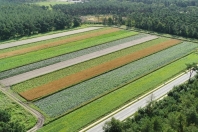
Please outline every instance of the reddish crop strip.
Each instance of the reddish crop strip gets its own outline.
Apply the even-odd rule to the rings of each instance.
[[[79,36],[76,36],[62,40],[53,42],[47,44],[35,46],[34,47],[30,47],[22,49],[9,52],[0,54],[0,59],[1,59],[14,56],[17,55],[25,54],[26,53],[36,51],[43,49],[52,47],[57,46],[64,44],[65,44],[76,41],[83,40],[88,38],[95,37],[102,35],[108,34],[114,32],[118,31],[121,29],[113,28],[112,29],[108,29],[100,31],[93,33],[91,33]]]
[[[93,67],[77,73],[67,76],[58,80],[56,80],[47,84],[40,86],[24,92],[20,93],[21,96],[28,100],[35,100],[35,99],[43,97],[63,89],[65,88],[81,82],[109,71],[127,64],[131,62],[141,58],[157,52],[163,50],[167,48],[175,45],[181,42],[182,41],[171,39],[173,40],[169,40],[158,45],[151,46],[151,47],[138,51],[126,56],[113,60],[97,66]]]

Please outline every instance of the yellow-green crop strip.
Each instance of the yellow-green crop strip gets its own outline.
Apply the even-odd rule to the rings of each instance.
[[[150,47],[151,46],[159,44],[169,39],[165,38],[157,38],[159,39],[152,40],[135,46],[125,49],[109,54],[101,57],[84,62],[67,68],[57,71],[47,74],[37,78],[32,79],[22,83],[17,84],[13,86],[12,87],[13,90],[20,93],[21,92],[25,91],[32,88],[37,87],[44,84],[51,82],[51,81],[59,79],[65,76],[67,76],[78,72],[89,68],[103,63],[120,57],[127,55],[139,50]]]
[[[123,30],[117,32],[103,35],[87,39],[80,41],[73,42],[68,44],[50,48],[33,52],[22,55],[12,57],[3,59],[0,60],[0,66],[1,64],[0,71],[0,72],[14,68],[22,66],[28,64],[36,62],[53,57],[61,55],[72,52],[86,48],[94,46],[108,42],[131,36],[137,34],[136,32],[132,32]]]
[[[187,56],[162,68],[152,73],[147,75],[136,81],[127,85],[122,88],[111,93],[75,111],[56,120],[50,123],[39,130],[39,132],[49,132],[60,131],[58,132],[68,131],[72,132],[77,131],[84,126],[99,118],[104,115],[114,110],[129,101],[136,98],[136,97],[145,93],[151,90],[172,77],[186,69],[186,65],[184,64],[189,63],[198,62],[198,55],[196,54],[191,54]]]

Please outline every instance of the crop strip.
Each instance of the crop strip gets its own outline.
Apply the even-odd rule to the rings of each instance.
[[[28,100],[32,100],[51,94],[55,92],[63,89],[70,86],[86,80],[96,76],[122,66],[125,65],[130,62],[136,60],[154,53],[162,50],[169,47],[177,44],[181,42],[182,41],[176,40],[170,40],[157,45],[153,46],[140,51],[138,51],[129,55],[113,60],[108,62],[91,68],[80,72],[75,74],[70,75],[58,80],[56,80],[52,82],[30,90],[20,93],[21,96]]]
[[[0,80],[1,83],[6,86],[13,85],[39,76],[55,71],[71,66],[85,61],[99,57],[107,54],[121,50],[138,44],[155,39],[158,37],[154,36],[149,35],[149,36],[139,39],[135,40],[122,44],[114,46],[101,50],[88,54],[82,56],[69,60],[58,63],[48,66],[38,69],[25,73],[11,77],[6,79]]]
[[[65,44],[76,41],[83,40],[89,38],[98,36],[111,33],[114,32],[118,31],[121,29],[113,28],[112,29],[108,29],[97,32],[93,34],[93,33],[83,35],[79,36],[77,36],[65,39],[66,40],[57,41],[42,45],[40,45],[32,47],[22,49],[9,52],[0,54],[0,59],[6,58],[8,57],[12,57],[12,56],[24,54],[30,52],[37,51],[39,50],[48,48],[61,45],[64,44]]]
[[[83,127],[109,113],[119,108],[130,101],[130,102],[135,99],[139,96],[142,95],[158,86],[179,73],[186,69],[186,65],[184,64],[189,64],[194,62],[198,62],[198,56],[195,54],[191,54],[166,66],[155,71],[135,81],[136,82],[129,83],[120,89],[108,94],[108,95],[104,96],[101,98],[90,103],[90,104],[80,108],[75,111],[70,113],[71,114],[64,115],[60,117],[50,121],[50,123],[39,130],[39,132],[58,131],[77,131]]]
[[[49,39],[51,39],[64,36],[70,35],[78,33],[80,33],[88,31],[95,30],[100,28],[102,27],[90,27],[88,28],[80,29],[66,32],[54,34],[40,37],[36,38],[34,38],[26,40],[19,41],[15,42],[7,43],[0,45],[0,50],[3,49],[4,49],[17,46],[23,45],[27,44],[41,41]]]
[[[163,50],[145,57],[141,59],[132,62],[116,69],[100,75],[72,86],[68,88],[64,89],[46,97],[37,100],[33,103],[37,106],[44,112],[51,117],[54,117],[69,113],[95,100],[112,92],[121,88],[128,83],[135,81],[140,78],[177,60],[185,56],[194,51],[194,49],[198,47],[195,43],[184,42]],[[22,83],[22,87],[23,85],[25,83]],[[36,83],[38,82],[33,82]]]
[[[21,55],[11,57],[2,59],[0,59],[0,63],[1,67],[0,66],[0,71],[10,70],[10,69],[22,66],[36,62],[55,57],[69,53],[87,48],[93,47],[94,46],[99,45],[116,40],[123,38],[129,37],[129,36],[138,34],[137,32],[133,32],[122,30],[120,30],[120,31],[107,34],[83,40],[70,43],[66,44],[67,45],[62,45],[49,48],[33,52],[31,52]]]
[[[62,69],[39,77],[35,78],[29,80],[12,86],[12,89],[16,92],[20,93],[32,88],[40,86],[59,79],[73,74],[84,70],[112,60],[131,54],[135,52],[149,47],[155,45],[157,45],[168,40],[170,40],[166,38],[160,38],[153,40],[143,43],[139,45],[134,46],[112,53],[94,59],[81,63],[77,64],[73,66]],[[0,74],[0,78],[2,76],[1,72]],[[7,74],[9,73],[4,73]],[[22,68],[24,68],[23,66]]]
[[[122,43],[128,42],[133,40],[147,36],[148,35],[142,34],[138,34],[140,35],[136,35],[122,39],[115,41],[103,44],[96,46],[95,46],[81,50],[74,52],[69,53],[64,55],[59,56],[48,59],[34,63],[23,66],[9,70],[2,72],[0,72],[0,80],[13,76],[20,74],[37,69],[50,65],[64,61],[71,59],[87,54],[92,53],[96,51],[100,50],[113,46],[118,45]],[[152,43],[153,41],[150,41],[151,45],[156,44],[158,43],[154,39],[154,43]],[[161,41],[159,42],[163,42],[162,39],[160,39]],[[143,47],[144,44],[140,44],[143,45],[140,47]],[[129,55],[129,50],[128,53]],[[112,58],[114,58],[113,56]],[[104,61],[105,63],[105,60]]]

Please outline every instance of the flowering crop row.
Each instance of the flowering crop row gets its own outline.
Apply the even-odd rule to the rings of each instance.
[[[50,116],[53,117],[63,114],[68,111],[80,106],[81,105],[86,103],[97,97],[110,91],[126,83],[146,74],[149,73],[158,68],[184,56],[190,52],[194,49],[198,47],[198,45],[188,42],[183,42],[183,43],[162,51],[144,58],[136,61],[124,66],[117,69],[101,75],[71,87],[47,97],[37,101],[34,104],[40,108],[43,111]]]

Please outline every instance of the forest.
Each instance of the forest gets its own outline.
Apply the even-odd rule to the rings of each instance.
[[[39,6],[34,4],[28,4],[26,3],[24,4],[17,1],[13,2],[8,2],[1,0],[0,1],[0,40],[4,40],[9,39],[16,38],[24,36],[28,36],[34,34],[49,32],[49,31],[65,29],[73,27],[81,25],[80,24],[80,20],[77,18],[70,15],[65,14],[59,11],[54,10],[50,10],[46,7]]]
[[[33,3],[41,0],[0,0],[0,40],[12,39],[25,36],[57,30],[68,29],[66,28],[76,27],[81,25],[81,21],[80,16],[93,15],[95,16],[100,15],[106,15],[111,17],[104,18],[102,24],[110,26],[113,25],[122,26],[120,25],[125,25],[129,28],[134,27],[140,29],[175,35],[180,36],[191,38],[198,38],[198,0],[91,0],[88,2],[73,4],[61,4],[46,6],[39,6]]]
[[[111,121],[106,123],[104,127],[105,132],[160,132],[196,132],[198,128],[198,76],[197,74],[195,78],[190,80],[186,83],[179,86],[176,86],[173,90],[168,93],[167,97],[166,97],[161,100],[157,101],[153,101],[151,100],[145,108],[141,108],[134,114],[133,118],[129,118],[124,122],[120,122],[120,121],[113,118]]]
[[[0,132],[25,132],[24,126],[18,122],[13,122],[9,121],[11,120],[11,115],[5,110],[0,110]]]
[[[187,0],[189,1],[183,0],[112,0],[114,1],[98,0],[97,1],[91,0],[93,1],[82,3],[77,4],[61,5],[54,5],[53,8],[54,10],[61,11],[66,14],[71,15],[79,16],[94,15],[112,15],[113,17],[108,18],[104,19],[103,24],[108,25],[120,25],[124,24],[128,27],[135,27],[141,29],[158,32],[192,38],[198,38],[198,18],[197,14],[198,10],[198,0]]]

